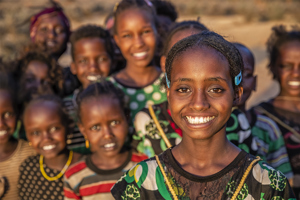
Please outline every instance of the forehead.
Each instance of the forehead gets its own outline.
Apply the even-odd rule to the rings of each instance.
[[[194,81],[202,81],[212,77],[219,77],[225,80],[230,84],[231,80],[228,61],[221,53],[214,49],[209,47],[201,46],[202,47],[197,46],[189,49],[183,52],[177,56],[174,60],[172,64],[172,69],[171,76],[173,81],[179,78],[186,78],[190,79]]]
[[[249,50],[248,49],[244,47],[240,47],[238,46],[237,48],[239,51],[242,57],[244,64],[244,70],[252,70],[253,72],[254,68],[254,61],[251,55]]]
[[[123,11],[117,16],[117,29],[120,31],[124,30],[123,31],[132,29],[136,29],[145,26],[152,26],[153,24],[153,17],[150,13],[143,9],[137,8],[131,8]]]
[[[37,60],[32,60],[34,61],[30,61],[28,65],[27,64],[26,73],[32,74],[38,77],[46,77],[48,73],[48,71],[49,69],[47,64]]]
[[[56,25],[65,26],[65,25],[61,17],[55,12],[53,13],[45,14],[39,17],[37,21],[37,24],[38,26],[43,25]]]
[[[5,108],[13,106],[12,103],[11,94],[6,90],[0,89],[0,109],[3,108]]]
[[[171,38],[170,41],[168,45],[168,51],[170,50],[172,46],[173,46],[179,41],[187,37],[201,32],[200,30],[193,28],[187,28],[189,29],[185,29],[177,31]]]
[[[24,117],[24,119],[29,118],[27,119],[32,119],[37,118],[39,119],[43,116],[49,117],[54,120],[57,117],[55,116],[60,116],[58,111],[59,105],[58,107],[57,103],[50,101],[41,101],[43,100],[35,102],[30,103],[26,109],[25,108],[24,116],[28,116],[29,115],[31,117]]]
[[[300,59],[300,41],[289,41],[291,42],[287,42],[281,45],[279,49],[281,57],[281,59],[284,58],[296,59]]]
[[[84,51],[91,50],[91,51],[96,50],[106,51],[105,42],[105,40],[101,38],[91,37],[93,38],[85,38],[79,39],[79,40],[75,42],[75,50],[76,52],[80,51]]]

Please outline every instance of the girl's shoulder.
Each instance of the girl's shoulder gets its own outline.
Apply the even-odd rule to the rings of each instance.
[[[86,162],[86,157],[88,156],[84,156],[80,154],[76,153],[74,153],[73,158],[74,160],[74,157],[76,161],[70,165],[68,169],[67,170],[64,175],[65,177],[65,179],[68,179],[72,176],[76,176],[76,174],[78,174],[84,170],[88,168]]]

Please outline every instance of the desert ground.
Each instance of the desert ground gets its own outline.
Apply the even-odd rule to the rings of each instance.
[[[235,0],[213,0],[209,2],[198,0],[170,0],[176,6],[179,13],[178,21],[190,19],[196,19],[200,16],[200,21],[210,29],[224,36],[231,41],[243,43],[253,51],[256,63],[255,68],[255,73],[257,76],[257,88],[250,98],[247,107],[250,107],[260,102],[270,99],[278,93],[279,89],[277,83],[273,81],[270,73],[267,68],[268,61],[265,44],[273,26],[281,24],[290,25],[299,24],[299,16],[295,17],[291,14],[294,7],[299,5],[299,1],[283,0],[277,4],[272,1],[254,0],[247,1],[247,5],[241,5]],[[31,14],[36,13],[39,8],[43,5],[44,0],[0,0],[0,57],[10,59],[17,55],[17,51],[29,41],[28,35],[29,19]],[[115,4],[116,0],[97,0],[93,1],[75,0],[62,0],[58,1],[65,10],[71,21],[71,26],[73,30],[84,24],[92,24],[103,25],[106,16]],[[59,61],[62,66],[68,66],[71,60],[70,55],[68,50]],[[264,15],[264,9],[272,13],[269,15]],[[223,7],[217,7],[220,3]],[[248,12],[250,5],[252,9]],[[284,10],[280,8],[288,7]],[[247,15],[243,14],[247,11]]]

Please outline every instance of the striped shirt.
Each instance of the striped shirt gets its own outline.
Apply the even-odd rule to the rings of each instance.
[[[88,155],[70,167],[65,174],[64,188],[64,192],[65,200],[84,199],[82,200],[102,199],[109,200],[114,199],[110,192],[110,190],[120,177],[133,166],[137,163],[144,160],[148,158],[145,154],[138,154],[130,152],[126,161],[123,165],[122,165],[116,169],[108,170],[103,170],[98,168],[92,163],[91,159],[91,155]]]

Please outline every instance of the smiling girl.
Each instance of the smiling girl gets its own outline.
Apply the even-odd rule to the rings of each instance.
[[[20,167],[19,190],[19,195],[21,199],[38,199],[42,200],[55,199],[63,199],[63,175],[69,166],[74,163],[79,159],[80,155],[68,150],[66,147],[67,134],[70,133],[70,121],[67,114],[64,110],[62,100],[54,95],[48,96],[41,96],[31,101],[27,106],[24,112],[24,118],[23,122],[25,127],[26,135],[30,145],[34,148],[38,155],[29,157],[24,161]]]
[[[106,82],[96,83],[89,86],[82,92],[79,95],[77,99],[78,108],[79,128],[85,137],[87,148],[90,146],[92,154],[87,156],[72,166],[65,174],[65,184],[64,188],[65,194],[65,199],[102,199],[109,200],[113,198],[110,192],[111,188],[121,176],[135,164],[147,158],[145,155],[138,154],[134,153],[124,144],[128,135],[128,110],[125,104],[125,97],[124,93],[110,82]]]
[[[226,137],[226,123],[230,116],[232,107],[238,102],[242,94],[241,77],[243,69],[243,61],[237,49],[230,43],[214,32],[203,31],[202,33],[185,38],[174,45],[168,54],[166,61],[166,72],[167,94],[172,118],[182,131],[182,142],[159,155],[138,164],[130,170],[111,190],[116,199],[125,199],[131,196],[140,197],[140,199],[262,199],[280,198],[289,199],[293,196],[286,177],[280,172],[259,161],[260,159],[248,154],[232,144]]]
[[[164,92],[160,91],[160,83],[162,76],[160,68],[154,65],[153,60],[155,54],[157,43],[157,31],[156,27],[157,23],[155,11],[153,6],[150,1],[138,0],[124,0],[115,6],[114,19],[115,19],[114,26],[114,39],[126,61],[126,67],[118,73],[108,79],[111,81],[117,86],[122,89],[125,94],[129,96],[129,107],[131,111],[131,119],[133,119],[136,113],[140,110],[145,107],[147,103],[155,104],[160,103],[166,100],[166,96]]]

